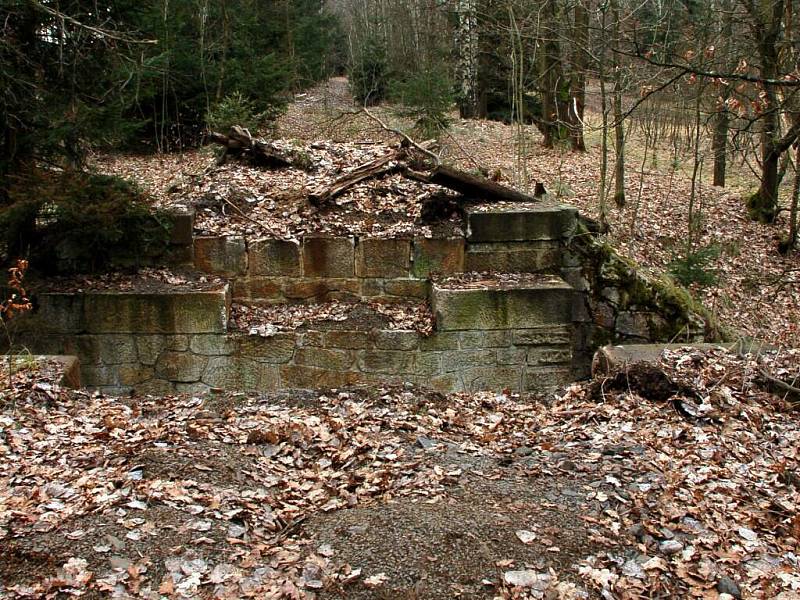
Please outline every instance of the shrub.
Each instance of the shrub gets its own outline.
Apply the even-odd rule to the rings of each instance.
[[[160,213],[151,211],[143,195],[129,183],[119,178],[76,171],[59,172],[35,170],[17,178],[10,188],[10,204],[0,209],[0,231],[7,259],[12,255],[26,255],[30,257],[31,265],[44,273],[97,271],[110,268],[139,266],[164,253],[169,241],[170,222]]]
[[[714,285],[718,282],[719,277],[716,269],[712,268],[712,263],[720,256],[721,250],[719,244],[710,244],[695,250],[689,250],[684,257],[676,257],[668,264],[668,270],[671,275],[684,286],[688,286],[692,284],[697,284],[703,287]]]
[[[269,116],[267,112],[257,110],[255,103],[237,91],[227,96],[211,108],[206,116],[206,123],[209,129],[226,133],[232,126],[236,125],[246,128],[254,135]]]
[[[370,106],[377,105],[386,98],[388,89],[389,69],[385,46],[375,38],[368,38],[353,61],[349,76],[352,96],[358,104]]]
[[[425,138],[437,137],[450,125],[450,112],[454,102],[452,81],[443,65],[427,69],[422,69],[407,75],[404,80],[395,82],[392,86],[392,97],[403,106],[400,110],[402,115],[414,119],[416,134]]]

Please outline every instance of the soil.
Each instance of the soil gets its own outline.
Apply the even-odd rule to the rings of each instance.
[[[191,270],[143,268],[132,271],[119,271],[94,275],[77,275],[66,277],[51,277],[41,282],[32,279],[29,284],[32,289],[45,289],[49,292],[74,293],[111,291],[117,293],[137,293],[148,294],[213,291],[221,289],[226,283],[222,278],[206,275]]]
[[[695,393],[681,402],[694,405],[689,416],[623,389],[606,388],[600,400],[593,399],[591,386],[576,384],[559,396],[543,397],[485,393],[442,395],[407,384],[273,394],[217,394],[122,400],[62,389],[34,374],[4,391],[0,410],[0,597],[246,598],[550,598],[562,600],[636,595],[651,598],[717,597],[716,588],[741,590],[742,597],[791,599],[800,585],[797,555],[798,418],[783,402],[758,387],[758,369],[781,373],[796,362],[758,362],[719,351],[667,353],[660,364],[674,381],[691,382]]]

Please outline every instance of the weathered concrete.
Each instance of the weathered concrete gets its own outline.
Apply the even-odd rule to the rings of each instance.
[[[577,223],[577,210],[572,206],[544,203],[521,206],[504,205],[472,207],[467,210],[467,240],[472,243],[477,242],[527,242],[541,240],[559,240],[570,237],[574,233]]]
[[[452,287],[446,283],[434,283],[432,293],[432,304],[438,329],[442,331],[476,329],[509,329],[568,323],[572,321],[572,300],[575,290],[562,280],[552,280],[520,284],[510,288],[497,287],[490,282],[484,287]]]

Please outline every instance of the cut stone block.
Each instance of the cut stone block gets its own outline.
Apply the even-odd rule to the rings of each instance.
[[[83,319],[85,330],[90,333],[138,333],[145,334],[224,333],[227,327],[230,303],[227,285],[218,290],[199,292],[139,293],[92,292],[83,295],[84,314]],[[40,297],[44,304],[49,303],[56,295],[47,294]]]
[[[573,234],[577,225],[577,209],[571,206],[541,202],[536,204],[521,204],[483,205],[467,209],[467,239],[471,242],[503,242],[549,240],[560,240]]]
[[[561,386],[566,385],[574,381],[574,377],[572,369],[568,367],[532,367],[528,366],[525,370],[523,377],[523,390],[527,391],[545,393]]]
[[[463,272],[465,261],[465,238],[457,238],[414,238],[413,247],[412,276],[419,278],[427,278],[432,274],[441,274],[448,275]]]
[[[194,242],[194,264],[197,269],[207,273],[226,275],[240,275],[245,273],[247,269],[247,250],[244,238],[237,236],[215,236],[213,237],[197,237]]]
[[[279,366],[245,358],[220,356],[210,358],[201,382],[211,387],[234,391],[275,391],[280,387]]]
[[[361,277],[402,278],[410,276],[411,256],[411,239],[393,238],[361,238],[358,243],[356,257],[356,276]]]
[[[355,244],[352,238],[316,237],[306,237],[303,241],[302,247],[303,263],[303,274],[307,277],[352,278],[355,274]]]
[[[177,206],[169,210],[169,215],[168,217],[171,222],[170,237],[170,244],[181,246],[191,246],[193,239],[193,229],[195,218],[195,211],[192,207]]]
[[[559,242],[541,240],[530,242],[512,242],[480,243],[470,244],[467,250],[465,263],[467,271],[486,272],[521,273],[554,272],[559,269],[561,261]]]
[[[81,369],[80,362],[77,356],[65,355],[37,355],[23,354],[19,355],[7,354],[0,358],[3,368],[12,372],[27,369],[41,363],[52,362],[57,364],[57,370],[60,374],[59,384],[64,387],[76,389],[81,387]]]
[[[514,283],[512,287],[496,280],[488,280],[465,287],[454,286],[446,280],[433,285],[432,302],[437,330],[442,331],[486,329],[521,329],[553,324],[569,324],[571,320],[573,288],[559,278],[530,278]]]
[[[196,355],[185,352],[165,352],[160,356],[155,368],[155,373],[157,377],[174,382],[185,383],[199,382],[209,362],[209,357]]]
[[[387,296],[396,296],[400,298],[413,298],[418,299],[427,298],[428,294],[428,281],[417,279],[396,279],[384,281],[384,289]]]
[[[234,338],[236,346],[234,355],[239,356],[259,362],[272,363],[286,363],[292,359],[299,337],[293,333],[279,333],[270,337],[250,336],[238,336]]]
[[[268,239],[254,242],[250,245],[249,254],[249,271],[251,275],[282,276],[300,277],[302,273],[301,251],[299,245],[288,241]]]

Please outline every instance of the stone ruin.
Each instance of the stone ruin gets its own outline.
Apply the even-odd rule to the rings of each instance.
[[[277,239],[248,240],[238,236],[194,236],[192,210],[174,213],[170,258],[176,265],[223,279],[214,289],[114,290],[38,293],[35,311],[17,322],[17,340],[34,353],[78,356],[82,385],[117,394],[197,393],[212,390],[271,391],[287,388],[318,388],[387,381],[409,381],[445,392],[498,390],[543,392],[586,376],[594,349],[607,343],[714,340],[720,337],[709,318],[684,291],[665,281],[648,279],[601,241],[572,206],[543,201],[529,204],[501,203],[474,205],[465,210],[465,235],[445,238],[401,237],[393,238],[305,236],[298,244]],[[436,321],[431,335],[346,321],[332,328],[319,323],[267,336],[232,330],[229,320],[232,302],[255,306],[302,303],[323,303],[333,300],[428,301]]]

